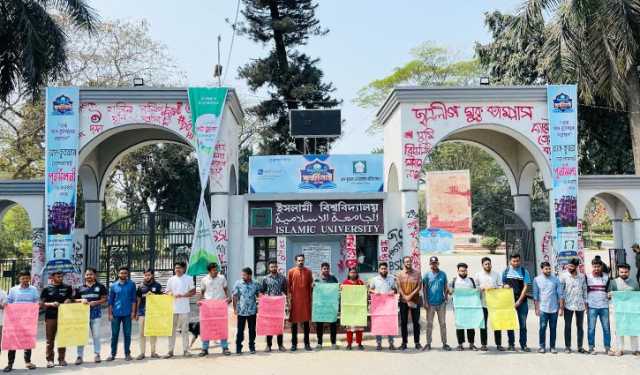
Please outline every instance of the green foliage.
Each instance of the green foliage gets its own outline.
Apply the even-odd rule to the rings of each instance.
[[[502,241],[499,239],[495,237],[484,237],[481,241],[481,245],[485,248],[489,249],[492,254],[494,254],[496,249],[499,247]]]
[[[336,107],[341,102],[331,96],[335,90],[332,84],[323,82],[323,73],[318,66],[319,60],[300,52],[296,49],[306,44],[311,36],[323,36],[329,31],[322,28],[315,12],[318,5],[312,0],[285,1],[275,0],[243,0],[245,7],[243,13],[246,23],[238,26],[238,31],[253,41],[265,45],[274,44],[266,57],[252,60],[239,69],[239,77],[244,78],[252,91],[266,91],[269,98],[246,110],[249,115],[257,118],[262,124],[259,135],[259,151],[264,154],[288,154],[288,144],[293,141],[290,137],[288,115],[289,110],[302,108],[309,109]],[[328,150],[328,144],[319,140],[321,149]],[[303,149],[300,141],[296,141],[297,150]]]
[[[32,239],[31,224],[27,213],[25,209],[16,205],[6,212],[0,224],[0,258],[19,258],[29,256],[32,250]]]

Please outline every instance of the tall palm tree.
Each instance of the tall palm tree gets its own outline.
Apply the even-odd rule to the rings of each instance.
[[[55,20],[55,13],[70,18],[77,27],[89,30],[93,30],[97,21],[97,17],[93,9],[83,0],[0,0],[0,101],[4,101],[19,84],[23,84],[28,91],[36,98],[42,86],[46,84],[49,79],[56,79],[66,68],[65,42],[67,38],[73,38],[73,34],[67,36]]]
[[[566,82],[578,82],[581,100],[589,105],[597,98],[606,100],[610,105],[629,111],[629,117],[636,175],[640,172],[640,0],[525,0],[512,25],[513,30],[523,41],[525,34],[538,24],[547,20],[545,28],[546,39],[543,51],[545,58],[543,64],[549,82],[557,83]]]

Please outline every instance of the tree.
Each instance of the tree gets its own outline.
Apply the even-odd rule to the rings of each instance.
[[[11,93],[23,83],[31,98],[38,98],[40,89],[48,82],[57,79],[67,68],[67,57],[65,50],[68,35],[74,35],[65,32],[53,16],[52,11],[68,16],[74,26],[80,29],[89,31],[93,30],[97,22],[94,10],[83,0],[60,0],[56,1],[38,0],[0,0],[0,101],[7,101]]]
[[[510,27],[522,42],[527,40],[530,32],[541,24],[545,25],[546,40],[543,47],[544,67],[548,81],[557,83],[578,81],[580,97],[584,104],[593,104],[599,98],[604,99],[609,105],[629,111],[630,132],[636,174],[640,174],[640,76],[637,68],[640,63],[640,0],[598,1],[581,0],[577,1],[561,0],[554,1],[542,0],[526,0]]]
[[[0,258],[5,258],[22,257],[30,254],[32,250],[31,235],[31,224],[27,213],[25,209],[19,206],[14,206],[6,212],[0,223]]]
[[[265,89],[269,97],[246,111],[254,116],[266,126],[261,127],[259,146],[260,152],[266,154],[285,154],[288,150],[287,146],[291,141],[289,132],[288,111],[302,108],[306,109],[329,108],[336,106],[341,102],[331,96],[335,90],[332,84],[323,82],[323,73],[318,66],[319,59],[314,59],[296,49],[307,44],[310,37],[324,35],[329,31],[321,27],[315,13],[318,5],[312,0],[242,0],[245,6],[242,12],[246,22],[235,26],[240,33],[255,42],[266,46],[272,43],[272,48],[267,56],[252,61],[239,68],[239,77],[247,80],[247,84],[252,91]],[[297,141],[297,149],[300,149],[301,141]],[[321,147],[328,148],[327,144],[322,143]]]

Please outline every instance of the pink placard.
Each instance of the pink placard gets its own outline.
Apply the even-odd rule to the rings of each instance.
[[[36,344],[37,327],[38,317],[39,305],[35,303],[7,304],[4,310],[4,322],[2,330],[2,350],[22,350],[35,348]]]
[[[282,335],[284,331],[285,307],[286,302],[285,300],[285,296],[263,296],[259,298],[257,320],[257,335],[262,336]]]
[[[200,328],[201,340],[222,340],[228,338],[228,305],[226,300],[203,300],[199,307]]]
[[[396,295],[374,294],[371,297],[371,308],[370,312],[371,316],[371,334],[383,336],[394,336],[398,334],[398,314],[397,309],[398,303]]]

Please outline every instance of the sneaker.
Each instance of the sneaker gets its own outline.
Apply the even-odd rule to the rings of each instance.
[[[546,352],[545,348],[539,348],[538,353],[542,354],[546,353]]]
[[[377,343],[376,346],[376,351],[380,351],[382,350],[382,346],[381,343]]]
[[[235,354],[239,356],[243,354],[242,353],[240,350],[237,350]]]
[[[578,348],[578,353],[584,354],[588,352],[583,348],[581,347],[582,348]]]
[[[69,364],[64,360],[60,360],[59,362],[59,366],[61,367],[65,367]]]
[[[101,363],[101,358],[99,354],[95,354],[94,359],[94,363]]]
[[[517,352],[516,351],[516,350],[515,346],[511,345],[509,345],[507,349],[507,351]]]
[[[115,356],[113,355],[112,355],[108,357],[107,356],[106,361],[113,361],[115,360]]]
[[[400,349],[402,351],[406,351],[407,349],[407,344],[401,344]]]
[[[592,348],[589,348],[589,354],[593,355],[597,355],[597,353],[594,347],[590,347]]]
[[[150,357],[154,359],[159,359],[161,358],[160,355],[156,354],[158,353],[153,352]]]
[[[264,351],[267,353],[271,352],[272,350],[271,346],[266,346]]]
[[[550,353],[554,354],[558,354],[558,352],[556,348],[551,348],[550,351]]]
[[[278,351],[281,352],[286,352],[286,348],[282,345],[279,345],[278,347]]]
[[[462,345],[458,345],[456,348],[456,351],[464,351],[464,347]],[[444,347],[443,348],[444,350]]]
[[[477,347],[473,344],[472,343],[469,347],[470,350],[474,351],[478,351],[478,347]]]
[[[323,348],[322,344],[318,344],[315,346],[315,350],[317,351],[321,351]]]
[[[393,343],[390,343],[389,346],[389,351],[395,351],[397,349]]]
[[[292,352],[298,351],[297,350],[297,346],[293,345],[292,346],[290,350]]]
[[[189,351],[184,351],[183,354],[183,356],[188,358],[193,356],[192,355]]]
[[[529,347],[525,346],[523,346],[522,348],[521,346],[521,351],[524,352],[531,352],[531,349]]]
[[[48,361],[46,367],[49,368],[54,368],[55,366],[54,362],[50,361]]]
[[[507,350],[503,347],[504,346],[499,345],[496,347],[497,351],[503,352]]]
[[[486,345],[482,345],[480,348],[481,351],[488,351],[488,349]]]
[[[168,352],[164,357],[163,355],[163,359],[169,359],[173,357],[174,355],[175,354],[172,351]]]
[[[431,344],[427,344],[421,349],[424,351],[430,351],[432,349]]]
[[[208,355],[208,353],[209,355],[208,350],[203,350],[197,355],[200,357],[204,357]]]
[[[635,356],[640,356],[640,351],[634,351],[633,354]]]
[[[132,356],[129,354],[128,353],[125,357],[125,361],[129,361],[133,360]]]
[[[3,370],[3,372],[7,373],[12,371],[12,365],[7,365]]]
[[[249,353],[253,355],[257,353],[256,352],[255,348],[251,349],[250,349]]]
[[[422,350],[423,348],[421,344],[420,343],[416,343],[415,345],[415,349],[418,350]]]
[[[77,357],[76,361],[73,363],[76,365],[80,365],[84,362],[83,361],[82,357]]]
[[[26,363],[25,366],[28,370],[34,370],[36,369],[36,365],[33,365],[35,364],[28,362],[30,363]]]
[[[573,353],[571,352],[573,351],[569,348],[565,348],[564,353],[569,354]]]
[[[332,350],[338,350],[339,348],[340,347],[336,344],[332,344],[331,347]]]
[[[141,360],[145,359],[145,354],[139,354],[136,358],[136,360]]]
[[[225,356],[230,356],[231,354],[230,350],[228,349],[223,349],[222,355],[223,354]]]
[[[452,349],[449,345],[445,344],[446,345],[443,345],[442,349],[445,351],[451,351]]]
[[[305,351],[311,351],[313,350],[310,344],[305,344]]]
[[[351,349],[352,351],[352,344],[347,344],[346,348],[345,349],[350,351]]]
[[[365,348],[362,344],[358,344],[358,350],[363,351],[365,350]]]

